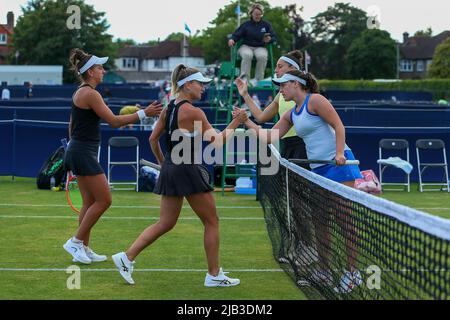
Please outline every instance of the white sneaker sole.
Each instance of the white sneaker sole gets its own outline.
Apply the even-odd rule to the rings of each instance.
[[[84,264],[90,264],[93,262],[90,260],[82,260],[77,258],[71,251],[67,245],[68,244],[64,244],[63,247],[67,253],[68,252],[73,258],[74,263],[75,262],[78,262]]]
[[[104,258],[95,260],[91,259],[91,262],[102,262],[107,261],[107,257]],[[75,262],[80,262],[74,258],[73,259],[72,261]]]
[[[134,280],[128,275],[123,273],[121,269],[121,264],[120,257],[116,255],[113,255],[112,257],[113,261],[119,272],[122,277],[128,284],[133,285],[135,284]]]
[[[228,284],[214,283],[204,283],[205,287],[231,287],[236,286],[240,284],[240,280],[239,280],[236,282]]]

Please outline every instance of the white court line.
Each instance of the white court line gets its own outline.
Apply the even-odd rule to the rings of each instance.
[[[68,205],[66,204],[11,204],[0,204],[0,207],[68,207]],[[148,206],[140,205],[142,206],[136,205],[138,206],[112,206],[109,208],[118,208],[139,209],[158,209],[161,207],[159,206]],[[263,207],[259,206],[218,206],[215,208],[220,209],[260,209]],[[191,207],[189,206],[183,206],[182,209],[191,209]]]
[[[61,219],[78,220],[78,217],[73,214],[72,215],[62,216],[43,216],[21,215],[0,215],[0,219]],[[159,220],[161,217],[115,217],[103,216],[100,220]],[[264,220],[264,217],[220,217],[219,215],[220,220]],[[177,220],[200,220],[196,215],[195,217],[181,217]]]
[[[0,272],[65,272],[69,269],[65,268],[0,268]],[[156,269],[134,269],[133,273],[134,272],[165,272],[194,273],[207,272],[206,269],[161,269],[154,268]],[[383,272],[404,273],[414,272],[423,273],[433,272],[434,273],[439,272],[443,272],[445,273],[450,271],[446,269],[419,269],[415,270],[411,269],[382,269]],[[227,269],[227,272],[243,272],[247,273],[266,272],[268,273],[273,272],[284,272],[284,269]],[[88,269],[80,268],[80,271],[85,272],[117,272],[117,269],[113,268],[95,269]],[[331,271],[338,273],[342,271],[341,269],[334,269]]]
[[[66,272],[68,268],[0,268],[0,272],[6,272],[10,271],[12,272],[16,271],[29,272]],[[194,273],[195,272],[206,272],[209,270],[203,269],[134,269],[133,273],[134,272],[190,272]],[[227,269],[227,272],[247,272],[251,273],[256,272],[285,272],[281,269]],[[113,268],[107,269],[87,269],[79,268],[83,272],[117,272],[117,269]]]

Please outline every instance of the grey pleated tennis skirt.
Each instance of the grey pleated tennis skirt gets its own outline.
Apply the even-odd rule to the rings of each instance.
[[[197,164],[182,164],[176,165],[172,163],[166,162],[162,166],[158,180],[154,189],[154,193],[167,196],[187,196],[198,193],[210,192],[214,190],[210,184],[210,174],[205,166]]]

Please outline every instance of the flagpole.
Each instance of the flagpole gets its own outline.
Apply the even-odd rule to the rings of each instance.
[[[241,19],[240,4],[240,0],[238,0],[238,6],[239,10],[238,17],[238,27],[239,27],[241,23]]]
[[[307,51],[305,49],[305,72],[308,73],[308,61],[309,63],[308,55]]]
[[[183,31],[183,63],[186,67],[186,35]]]

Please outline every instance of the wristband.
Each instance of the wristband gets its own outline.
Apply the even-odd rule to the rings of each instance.
[[[145,111],[141,109],[141,110],[138,111],[137,114],[139,118],[140,122],[141,121],[146,118],[146,116]]]

